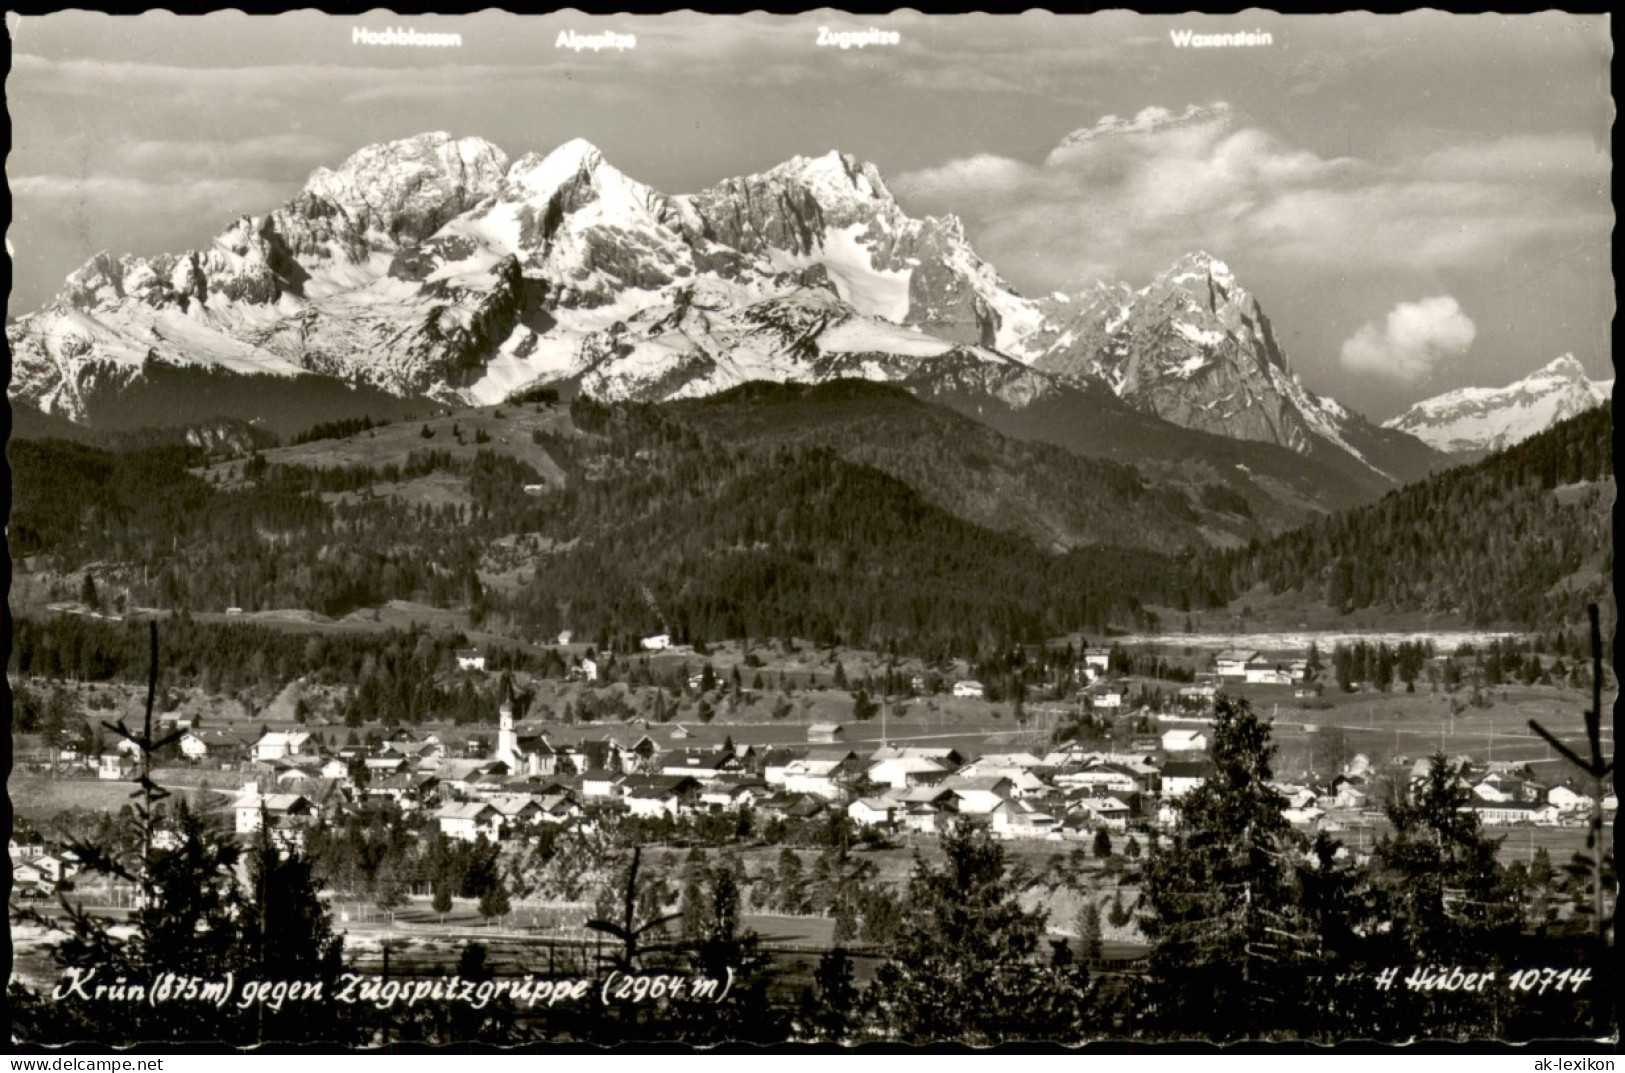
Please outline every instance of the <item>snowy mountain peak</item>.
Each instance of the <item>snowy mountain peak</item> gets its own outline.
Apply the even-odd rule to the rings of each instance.
[[[1585,367],[1569,352],[1555,359],[1525,379],[1530,380],[1538,378],[1558,378],[1574,380],[1586,379]]]
[[[1205,251],[1194,251],[1184,255],[1157,277],[1158,283],[1171,284],[1210,280],[1219,284],[1229,290],[1238,290],[1235,278],[1227,263]]]
[[[1384,427],[1405,431],[1445,452],[1470,452],[1496,450],[1518,443],[1558,422],[1610,401],[1614,380],[1592,381],[1574,355],[1567,353],[1521,379],[1501,388],[1470,387],[1453,390],[1420,402],[1385,423]]]
[[[567,182],[592,175],[605,164],[602,153],[588,141],[576,137],[546,154],[529,153],[513,163],[505,178],[508,186],[520,189],[533,196],[548,197]]]
[[[148,364],[334,376],[393,392],[490,403],[525,385],[571,379],[600,397],[658,399],[704,394],[753,379],[826,379],[839,376],[910,382],[934,371],[1022,406],[1060,379],[1104,383],[1128,404],[1181,425],[1310,452],[1330,443],[1360,457],[1360,441],[1345,438],[1350,414],[1308,393],[1290,377],[1267,320],[1222,260],[1203,250],[1186,255],[1142,290],[1107,282],[1068,300],[1023,298],[976,254],[956,216],[910,218],[895,202],[876,166],[840,152],[792,159],[764,173],[726,180],[692,195],[672,198],[617,171],[594,145],[580,138],[512,161],[488,142],[436,132],[362,149],[336,168],[318,170],[295,199],[269,214],[239,217],[203,250],[151,258],[97,256],[69,278],[62,301],[7,328],[14,355],[12,395],[47,410],[83,417],[98,386],[140,378]],[[1197,118],[1201,109],[1141,115],[1128,126],[1148,129]]]
[[[765,178],[794,180],[805,186],[824,207],[829,208],[839,204],[860,201],[892,202],[893,198],[878,169],[872,164],[860,161],[852,155],[833,150],[821,156],[812,157],[797,156],[767,172]]]
[[[311,174],[302,191],[306,198],[321,198],[355,220],[393,235],[399,223],[417,224],[411,228],[417,238],[432,232],[442,222],[493,192],[508,167],[508,158],[500,148],[481,138],[455,139],[445,132],[429,132],[405,139],[364,147],[335,169],[319,168]]]

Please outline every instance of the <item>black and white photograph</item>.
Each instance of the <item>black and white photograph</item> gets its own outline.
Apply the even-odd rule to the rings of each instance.
[[[21,1052],[489,1049],[798,1049],[1517,1046],[1536,1056],[1617,1049],[1616,855],[1611,20],[1606,14],[1199,14],[505,13],[8,13],[8,610],[10,1046]]]

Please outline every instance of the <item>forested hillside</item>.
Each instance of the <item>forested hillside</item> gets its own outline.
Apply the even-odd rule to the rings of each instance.
[[[1194,567],[1200,582],[1221,593],[1238,594],[1260,583],[1277,593],[1296,591],[1338,610],[1389,608],[1459,614],[1474,624],[1550,628],[1578,616],[1588,602],[1608,599],[1613,567],[1612,509],[1615,496],[1611,413],[1605,406],[1582,414],[1501,453],[1390,493],[1377,503],[1315,522],[1239,553],[1205,555]]]
[[[966,652],[1114,621],[1143,621],[1140,603],[1177,603],[1185,598],[1179,569],[1164,556],[1124,547],[1048,554],[1021,538],[977,527],[931,504],[908,485],[871,467],[852,464],[821,446],[738,447],[703,434],[655,406],[606,406],[578,399],[571,410],[584,437],[546,442],[571,478],[543,532],[579,537],[579,544],[548,566],[559,573],[520,590],[520,617],[544,625],[598,623],[627,640],[665,625],[679,637],[790,636],[918,651]]]
[[[731,443],[825,447],[847,461],[873,467],[903,481],[930,502],[980,526],[1025,535],[1044,547],[1067,548],[1132,541],[1151,550],[1173,554],[1212,540],[1239,542],[1267,533],[1253,518],[1247,501],[1224,484],[1171,479],[1150,481],[1131,464],[1081,457],[1055,445],[1017,440],[945,407],[926,404],[901,387],[843,379],[819,385],[754,383],[708,398],[671,404],[673,413]]]
[[[398,599],[469,611],[472,623],[544,637],[566,628],[624,651],[642,634],[666,628],[688,641],[750,634],[963,654],[1112,622],[1147,623],[1142,604],[1179,605],[1188,601],[1176,563],[1151,551],[1106,547],[1057,555],[1017,535],[993,532],[956,517],[893,477],[814,445],[733,446],[655,406],[575,403],[569,431],[535,434],[523,450],[544,450],[565,475],[561,487],[500,448],[501,439],[459,454],[429,436],[399,462],[318,466],[274,463],[265,455],[206,469],[198,452],[173,446],[118,453],[60,441],[17,441],[10,449],[18,493],[12,516],[13,553],[54,578],[60,595],[94,603],[198,610],[298,608],[336,617]]]

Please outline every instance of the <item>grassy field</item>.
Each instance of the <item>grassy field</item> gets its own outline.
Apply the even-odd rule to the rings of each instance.
[[[67,808],[114,812],[133,802],[132,791],[136,790],[132,782],[81,778],[65,779],[14,773],[8,781],[7,788],[16,817],[38,824],[46,824]],[[175,793],[194,797],[200,792],[194,789],[176,788]]]

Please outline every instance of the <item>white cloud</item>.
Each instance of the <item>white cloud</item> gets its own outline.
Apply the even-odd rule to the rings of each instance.
[[[185,180],[162,182],[130,177],[37,174],[13,177],[9,182],[15,202],[24,209],[42,212],[53,218],[79,219],[84,206],[94,206],[100,215],[138,217],[145,223],[207,220],[215,231],[223,229],[234,217],[269,212],[298,192],[299,181],[279,182],[244,178]]]
[[[910,211],[953,212],[965,219],[981,254],[997,264],[1017,266],[1034,288],[1074,287],[1105,274],[1149,274],[1193,247],[1249,256],[1294,270],[1431,273],[1477,267],[1542,242],[1605,237],[1611,224],[1608,153],[1589,138],[1565,135],[1471,140],[1445,150],[1428,147],[1382,160],[1326,156],[1295,146],[1222,104],[1179,112],[1147,108],[1132,119],[1104,120],[1069,136],[1039,164],[983,154],[896,176],[890,184]]]
[[[279,172],[292,168],[302,175],[324,160],[334,157],[342,150],[328,139],[305,134],[287,133],[235,139],[144,139],[116,145],[114,149],[122,167],[169,176],[200,172],[218,175],[258,176],[268,171]]]
[[[1342,344],[1341,360],[1344,367],[1354,372],[1381,376],[1407,383],[1419,382],[1441,359],[1465,352],[1476,337],[1476,325],[1461,309],[1456,299],[1449,296],[1435,296],[1412,302],[1400,302],[1388,313],[1385,323],[1368,322]]]

